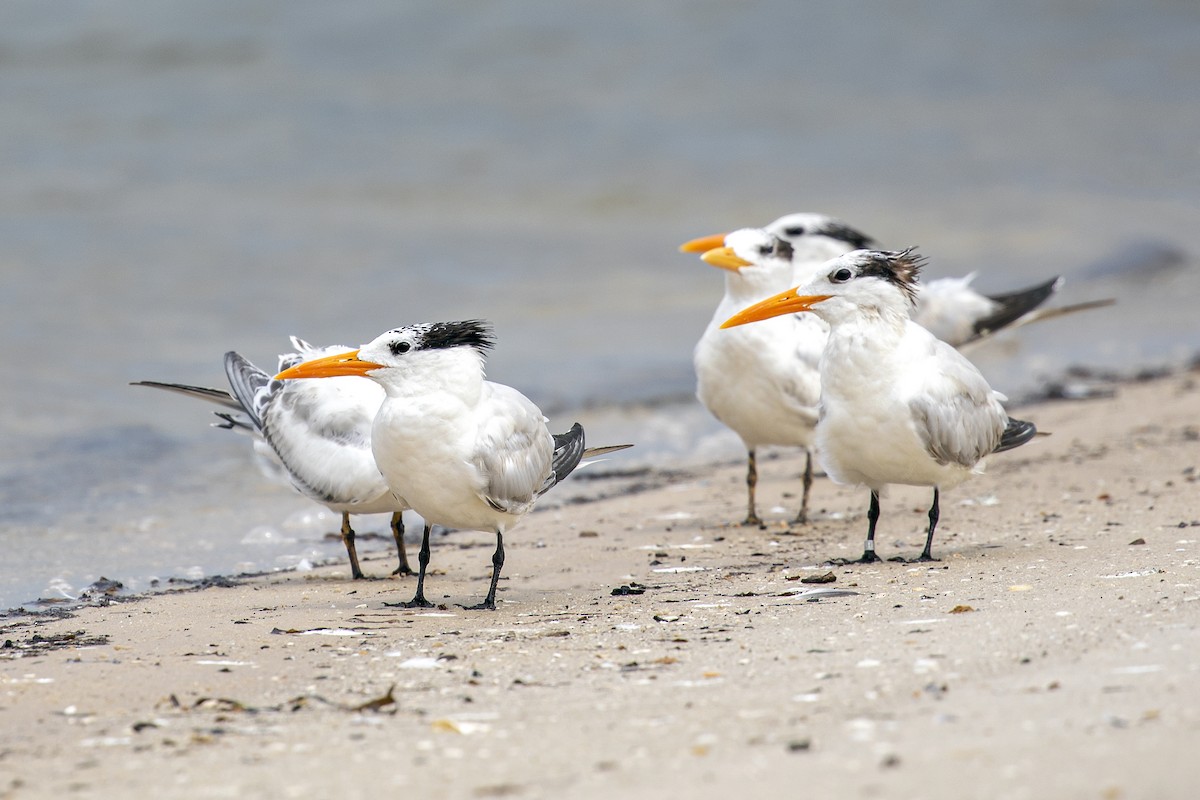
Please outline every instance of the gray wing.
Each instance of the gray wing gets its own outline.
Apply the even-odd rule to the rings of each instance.
[[[269,375],[235,351],[230,351],[225,354],[224,363],[226,374],[235,397],[258,428],[262,430],[264,413],[272,398],[273,394],[281,388],[282,382],[272,381]]]
[[[529,510],[537,496],[554,483],[555,441],[546,427],[545,419],[538,408],[518,391],[502,384],[484,382],[484,395],[479,406],[481,423],[472,462],[483,478],[482,498],[494,508],[507,513],[522,514]]]
[[[913,425],[928,454],[940,464],[957,464],[969,469],[998,447],[1009,420],[995,393],[975,366],[952,347],[925,332],[916,345],[924,350],[924,357],[910,370],[901,383],[901,390],[907,397]]]
[[[290,382],[276,381],[238,353],[230,351],[225,358],[226,373],[234,393],[286,471],[290,483],[303,494],[319,502],[352,508],[369,506],[374,510],[388,510],[395,504],[386,502],[389,491],[375,464],[371,449],[371,424],[383,398],[383,389],[365,378],[336,378]],[[306,360],[324,353],[293,337],[298,353],[280,356],[281,363]]]
[[[395,503],[387,502],[390,492],[375,463],[371,448],[371,431],[374,418],[384,398],[383,389],[367,378],[339,377],[285,382],[269,380],[258,392],[267,399],[261,410],[262,435],[284,465],[294,486],[305,495],[322,503],[358,508],[365,514],[368,503],[375,511],[391,510]]]
[[[255,449],[266,473],[289,484],[308,497],[339,509],[369,513],[400,510],[403,506],[393,499],[375,464],[370,443],[372,421],[384,397],[383,389],[367,378],[335,378],[287,383],[275,380],[239,354],[231,351],[225,355],[225,368],[233,394],[221,390],[154,382],[139,383],[214,402],[237,413],[217,412],[221,427],[255,434]],[[294,363],[324,354],[328,350],[344,353],[347,348],[315,348],[299,339],[292,339],[299,352],[280,356],[281,363]]]

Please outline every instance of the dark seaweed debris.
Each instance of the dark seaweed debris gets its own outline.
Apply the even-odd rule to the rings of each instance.
[[[76,631],[45,635],[36,633],[22,640],[5,639],[0,645],[0,657],[12,659],[41,655],[58,650],[107,645],[109,641],[107,635],[91,636],[84,631]]]
[[[189,705],[182,702],[176,694],[171,694],[160,706],[164,704],[173,709],[184,712],[199,711],[209,711],[223,714],[240,713],[251,715],[272,712],[288,712],[293,713],[314,705],[321,705],[352,713],[374,712],[395,713],[398,709],[398,704],[394,696],[395,685],[393,684],[384,695],[358,703],[348,704],[330,700],[315,694],[301,695],[277,704],[257,706],[229,698],[213,697],[200,697]]]

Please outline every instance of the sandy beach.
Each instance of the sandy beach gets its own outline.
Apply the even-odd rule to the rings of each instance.
[[[0,335],[10,356],[0,397],[0,800],[83,798],[635,798],[1079,798],[1109,800],[1200,797],[1200,636],[1200,325],[1200,187],[1193,175],[1200,118],[1200,5],[1193,0],[949,4],[761,3],[301,3],[267,0],[185,4],[64,0],[0,6],[0,140],[9,156],[0,190]],[[1018,328],[969,353],[990,384],[1015,399],[1010,411],[1053,434],[991,460],[989,473],[943,494],[934,563],[843,564],[862,553],[868,493],[817,479],[810,524],[789,525],[800,498],[801,454],[759,452],[761,529],[745,529],[745,465],[738,441],[695,402],[694,349],[722,295],[723,273],[677,246],[698,236],[760,225],[792,212],[830,213],[891,251],[915,245],[930,261],[922,279],[967,278],[987,296],[1063,281],[1048,307],[1115,298],[1120,305]],[[387,514],[359,518],[366,581],[350,581],[335,515],[262,474],[244,437],[210,427],[218,407],[130,385],[145,380],[224,388],[223,353],[234,350],[270,372],[293,334],[317,345],[357,346],[398,325],[479,318],[495,326],[488,378],[520,389],[564,432],[579,415],[590,444],[637,443],[560,485],[509,535],[496,612],[465,611],[488,590],[492,536],[465,531],[437,534],[427,592],[442,608],[406,610],[416,578],[394,578]],[[930,492],[896,487],[884,500],[877,547],[884,559],[920,553]],[[1059,400],[1030,402],[1063,376]]]
[[[988,473],[944,495],[935,564],[829,565],[829,559],[860,554],[867,494],[820,479],[814,487],[815,522],[789,527],[802,460],[792,453],[760,462],[760,501],[772,520],[766,531],[731,525],[744,512],[741,462],[622,477],[618,458],[585,488],[606,498],[534,512],[512,534],[496,613],[465,611],[485,592],[492,537],[461,531],[436,538],[427,591],[444,605],[427,612],[398,608],[414,591],[412,577],[351,582],[344,564],[133,598],[118,597],[66,613],[16,615],[0,620],[0,797],[298,797],[547,798],[682,797],[1186,798],[1194,796],[1200,765],[1192,760],[1200,732],[1200,377],[1195,372],[1120,386],[1112,399],[1034,404],[1017,411],[1053,435],[991,460]],[[922,544],[927,491],[897,487],[884,499],[878,546],[882,557],[916,556]],[[363,564],[368,574],[385,575],[392,562],[380,553]]]

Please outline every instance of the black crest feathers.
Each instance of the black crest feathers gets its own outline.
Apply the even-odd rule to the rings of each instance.
[[[911,304],[916,302],[916,288],[921,270],[927,260],[915,251],[913,246],[901,251],[866,251],[858,271],[859,276],[874,276],[885,280],[901,289]]]
[[[811,234],[824,236],[841,241],[856,249],[869,249],[875,245],[874,239],[866,234],[839,221],[830,220],[809,230]]]
[[[464,321],[431,323],[423,326],[419,346],[423,349],[445,349],[463,346],[473,347],[481,352],[486,352],[494,345],[494,337],[491,326],[487,321],[477,319]]]

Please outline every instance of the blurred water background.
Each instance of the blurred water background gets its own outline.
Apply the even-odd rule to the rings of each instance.
[[[245,440],[207,427],[209,408],[126,384],[144,378],[224,386],[220,357],[231,348],[270,368],[293,332],[315,342],[357,345],[402,322],[487,317],[499,332],[489,376],[520,387],[563,427],[582,417],[593,443],[636,440],[623,465],[741,457],[740,444],[692,401],[691,349],[721,295],[721,274],[674,249],[683,240],[804,210],[832,212],[894,247],[916,244],[930,257],[929,277],[979,271],[977,287],[1000,292],[1064,274],[1060,303],[1116,295],[1119,307],[1025,329],[973,354],[994,384],[1015,398],[1036,393],[1075,363],[1125,373],[1188,362],[1200,347],[1195,305],[1200,293],[1200,7],[1192,0],[1019,0],[1003,3],[602,2],[416,2],[17,0],[0,5],[0,139],[5,173],[0,185],[0,329],[3,333],[0,608],[77,594],[103,574],[137,591],[160,579],[287,567],[341,555],[334,517],[258,475]],[[382,518],[359,527],[382,532]]]

